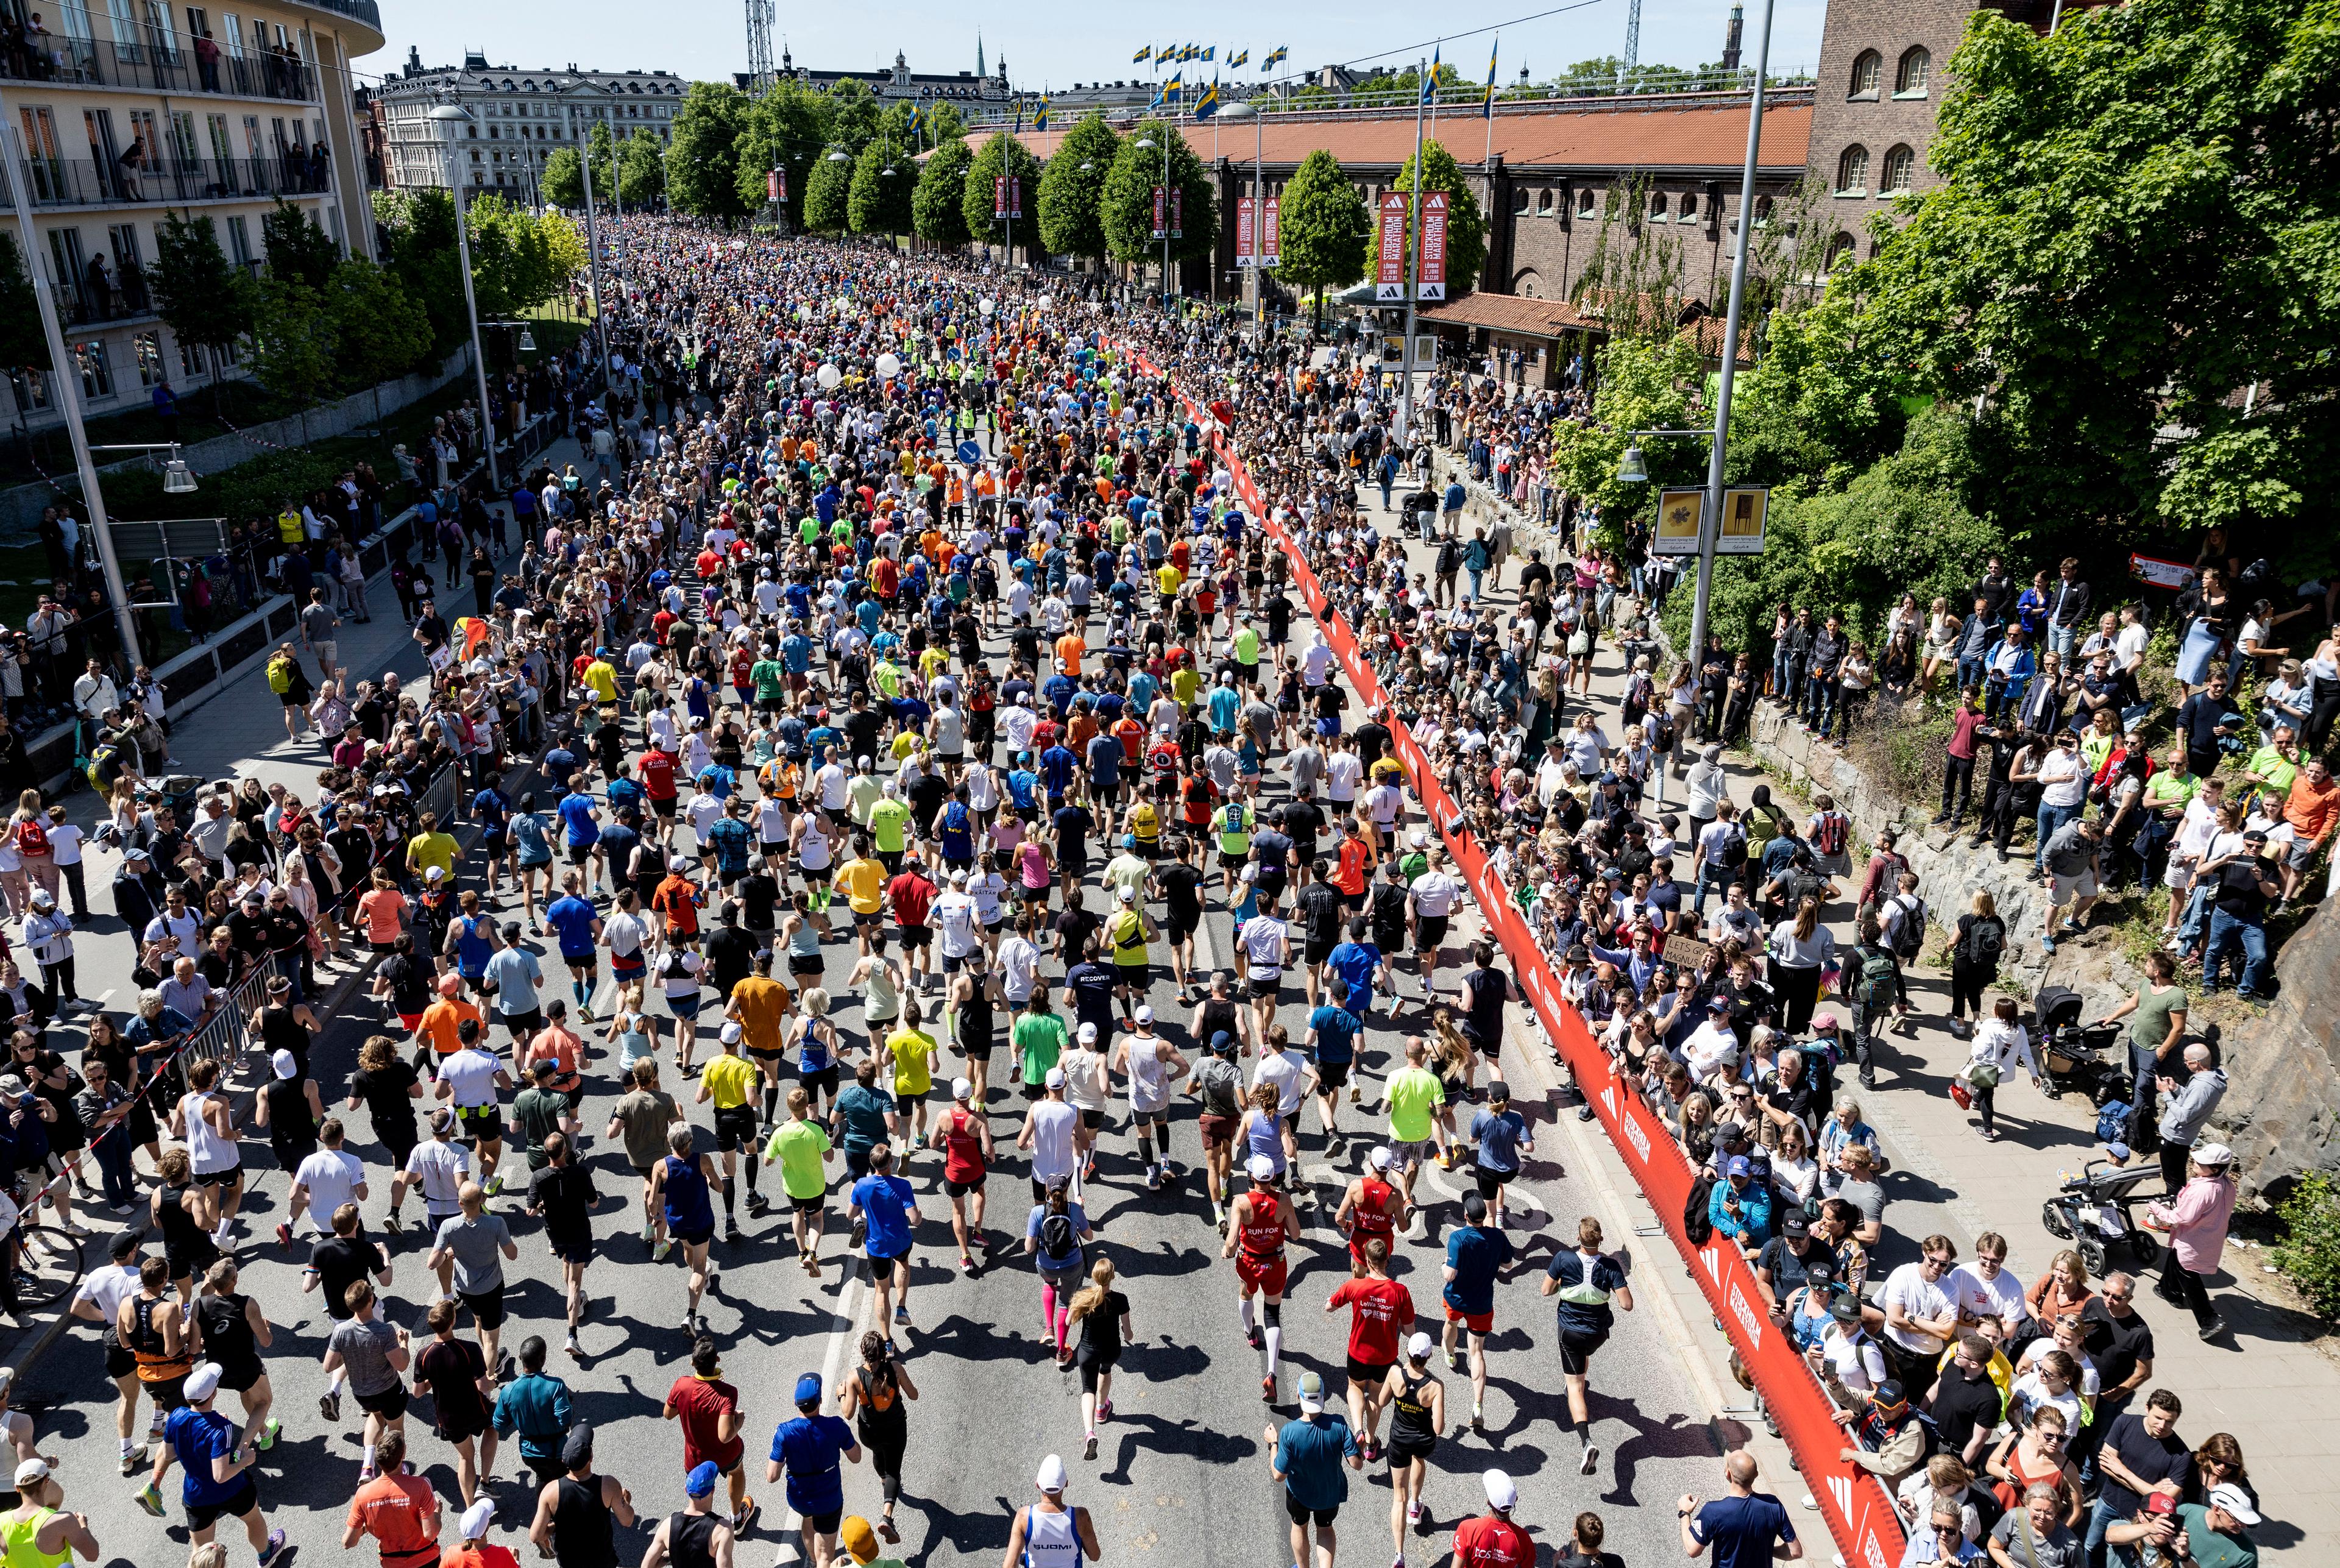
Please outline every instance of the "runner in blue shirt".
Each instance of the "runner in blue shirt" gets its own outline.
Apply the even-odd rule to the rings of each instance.
[[[1305,1042],[1314,1048],[1319,1084],[1319,1105],[1329,1136],[1334,1126],[1340,1090],[1347,1082],[1355,1057],[1355,1040],[1363,1024],[1344,1004],[1351,994],[1344,983],[1335,980],[1326,993],[1326,1004],[1313,1009],[1308,1020]]]
[[[273,1562],[285,1547],[284,1532],[267,1528],[252,1472],[256,1457],[253,1448],[240,1440],[236,1424],[213,1408],[222,1373],[216,1363],[200,1363],[188,1373],[183,1389],[189,1403],[172,1411],[164,1424],[163,1451],[153,1483],[137,1499],[150,1513],[161,1514],[158,1483],[174,1460],[184,1468],[183,1494],[192,1543],[200,1546],[213,1540],[220,1518],[241,1520],[263,1568]]]
[[[1369,1009],[1377,978],[1385,978],[1384,958],[1380,948],[1367,939],[1370,926],[1363,916],[1352,918],[1349,927],[1349,940],[1336,945],[1325,961],[1331,977],[1344,985],[1351,1004],[1362,999]]]
[[[1522,1116],[1510,1107],[1510,1090],[1500,1077],[1488,1086],[1489,1107],[1473,1115],[1468,1135],[1477,1143],[1476,1178],[1480,1195],[1492,1205],[1495,1227],[1502,1228],[1505,1222],[1504,1187],[1521,1175],[1522,1152],[1533,1152],[1533,1142]]]
[[[870,1174],[853,1186],[848,1205],[848,1217],[866,1221],[866,1254],[870,1268],[876,1305],[875,1321],[878,1331],[890,1337],[894,1323],[909,1324],[906,1297],[910,1282],[909,1255],[914,1227],[920,1216],[913,1186],[893,1172],[893,1152],[889,1144],[879,1143],[869,1150]]]
[[[563,961],[571,972],[573,991],[582,1017],[588,1021],[593,1020],[590,1003],[598,968],[598,945],[601,933],[601,923],[590,902],[580,896],[581,874],[572,869],[564,875],[565,894],[545,911],[545,924],[556,932]]]
[[[840,1462],[860,1463],[864,1454],[852,1427],[840,1417],[820,1414],[824,1384],[818,1374],[808,1373],[798,1378],[795,1390],[796,1415],[777,1427],[768,1462],[767,1483],[778,1482],[786,1474],[786,1501],[801,1517],[802,1551],[808,1563],[828,1563],[833,1560],[844,1507]]]
[[[1463,1195],[1463,1224],[1451,1233],[1443,1273],[1445,1283],[1442,1294],[1445,1322],[1441,1343],[1451,1371],[1462,1370],[1457,1337],[1466,1335],[1473,1398],[1472,1424],[1475,1430],[1482,1425],[1487,1369],[1485,1341],[1492,1329],[1496,1282],[1515,1254],[1506,1234],[1487,1226],[1488,1201],[1475,1192]]]

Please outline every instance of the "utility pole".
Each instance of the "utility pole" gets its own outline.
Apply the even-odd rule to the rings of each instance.
[[[1413,384],[1414,381],[1413,352],[1420,267],[1420,218],[1424,183],[1423,165],[1423,105],[1427,96],[1428,61],[1422,61],[1418,67],[1423,86],[1417,93],[1417,119],[1413,162],[1414,185],[1409,195],[1408,224],[1413,230],[1401,359],[1402,375],[1398,431],[1399,441],[1410,444],[1413,429]]]
[[[595,306],[595,333],[603,370],[603,384],[605,393],[610,382],[610,374],[605,304],[600,278],[600,258],[590,162],[590,135],[579,144],[588,218],[589,269]],[[564,124],[572,142],[578,142],[574,130],[573,105],[563,102]],[[570,72],[573,83],[582,79],[572,65]]]

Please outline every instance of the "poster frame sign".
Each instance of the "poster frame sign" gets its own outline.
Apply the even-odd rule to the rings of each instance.
[[[1407,203],[1404,194],[1391,190],[1382,197],[1377,216],[1376,259],[1376,302],[1403,303],[1406,299],[1406,248]]]

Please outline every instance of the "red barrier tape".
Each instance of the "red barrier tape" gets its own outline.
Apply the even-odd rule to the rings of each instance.
[[[1690,1245],[1681,1219],[1696,1174],[1671,1134],[1618,1073],[1579,1013],[1562,1000],[1558,978],[1474,839],[1445,828],[1462,816],[1408,728],[1393,714],[1388,720],[1393,745],[1426,811],[1474,894],[1482,923],[1500,943],[1546,1033],[1590,1098],[1603,1128],[1700,1285],[1779,1425],[1846,1562],[1866,1568],[1889,1568],[1902,1558],[1906,1543],[1895,1506],[1876,1477],[1839,1459],[1847,1440],[1833,1420],[1834,1407],[1782,1328],[1770,1321],[1751,1265],[1734,1243],[1716,1235],[1702,1248]],[[1298,545],[1271,515],[1242,461],[1215,434],[1210,444],[1233,474],[1237,495],[1288,559],[1294,581],[1347,676],[1368,706],[1386,701],[1375,672],[1328,601]],[[1191,418],[1209,428],[1202,409],[1178,392]],[[1149,376],[1163,374],[1144,354],[1135,361]]]

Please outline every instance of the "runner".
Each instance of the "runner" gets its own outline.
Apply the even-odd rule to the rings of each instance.
[[[1351,1181],[1334,1216],[1334,1227],[1346,1233],[1352,1260],[1363,1261],[1364,1244],[1378,1237],[1384,1245],[1384,1256],[1393,1245],[1396,1233],[1407,1226],[1407,1206],[1403,1193],[1386,1178],[1393,1162],[1390,1148],[1379,1146],[1369,1152],[1367,1171]]]
[[[213,1408],[220,1376],[217,1365],[202,1362],[183,1374],[184,1403],[171,1411],[150,1481],[135,1500],[151,1514],[159,1517],[164,1513],[160,1486],[174,1462],[185,1469],[183,1494],[190,1542],[198,1548],[213,1541],[220,1519],[240,1520],[263,1568],[273,1563],[287,1544],[284,1531],[268,1527],[252,1472],[258,1460],[248,1434],[239,1434],[233,1424]]]
[[[585,1275],[595,1255],[590,1216],[600,1201],[589,1167],[575,1159],[570,1136],[556,1132],[543,1139],[547,1165],[532,1176],[527,1207],[541,1221],[548,1246],[561,1266],[566,1312],[565,1350],[574,1360],[584,1358],[578,1334],[590,1306]]]
[[[1444,1317],[1441,1345],[1451,1371],[1464,1370],[1457,1338],[1467,1335],[1468,1363],[1472,1392],[1472,1422],[1473,1430],[1483,1430],[1487,1364],[1486,1341],[1492,1329],[1495,1285],[1512,1259],[1514,1250],[1507,1235],[1487,1225],[1488,1204],[1479,1192],[1463,1195],[1463,1223],[1450,1234],[1443,1273]]]
[[[1261,1317],[1264,1325],[1265,1368],[1262,1382],[1262,1399],[1272,1405],[1277,1400],[1277,1374],[1282,1345],[1282,1304],[1287,1283],[1286,1243],[1301,1236],[1299,1216],[1280,1189],[1280,1174],[1274,1162],[1264,1155],[1253,1155],[1247,1166],[1254,1186],[1233,1201],[1222,1257],[1236,1259],[1240,1302],[1239,1314],[1248,1345],[1261,1349],[1264,1331],[1254,1316],[1254,1296],[1261,1297]]]
[[[1234,1141],[1243,1116],[1244,1077],[1235,1063],[1236,1037],[1222,1027],[1209,1036],[1209,1053],[1199,1065],[1189,1090],[1200,1099],[1198,1129],[1203,1149],[1207,1189],[1221,1236],[1229,1230]]]
[[[1086,1461],[1097,1458],[1097,1426],[1112,1417],[1111,1378],[1125,1346],[1135,1338],[1128,1297],[1113,1287],[1116,1273],[1110,1258],[1099,1257],[1091,1267],[1090,1281],[1073,1295],[1065,1318],[1067,1330],[1078,1329],[1080,1336],[1072,1356],[1081,1379]]]
[[[911,1281],[910,1252],[916,1226],[921,1217],[911,1184],[893,1173],[892,1146],[881,1142],[869,1150],[869,1172],[853,1186],[848,1207],[848,1219],[863,1222],[866,1228],[865,1255],[869,1265],[876,1305],[874,1321],[890,1341],[893,1326],[910,1325],[907,1298]]]
[[[617,1568],[613,1527],[621,1524],[630,1528],[636,1523],[630,1493],[612,1476],[593,1473],[594,1434],[592,1426],[580,1422],[570,1429],[561,1447],[560,1461],[564,1474],[542,1485],[528,1534],[540,1557],[550,1557],[561,1568]]]
[[[705,1470],[727,1482],[730,1507],[726,1524],[735,1534],[746,1531],[759,1508],[747,1491],[741,1403],[739,1388],[723,1378],[718,1346],[712,1339],[701,1336],[693,1343],[689,1371],[677,1377],[663,1403],[660,1418],[680,1422],[687,1484]]]
[[[1155,1014],[1150,1006],[1140,1006],[1135,1014],[1135,1030],[1119,1043],[1109,1066],[1112,1073],[1127,1080],[1132,1120],[1148,1190],[1157,1190],[1175,1175],[1175,1164],[1170,1157],[1170,1124],[1168,1111],[1172,1097],[1171,1083],[1187,1073],[1189,1063],[1175,1047],[1154,1032]],[[1158,1161],[1155,1151],[1157,1138],[1161,1152]]]
[[[634,1061],[629,1076],[632,1087],[616,1101],[603,1138],[620,1140],[629,1163],[641,1181],[641,1238],[646,1245],[653,1242],[657,1235],[659,1206],[655,1182],[657,1169],[666,1154],[669,1130],[685,1117],[674,1099],[659,1087],[659,1066],[653,1056]]]
[[[669,1131],[667,1155],[652,1174],[651,1199],[659,1206],[652,1262],[663,1262],[675,1242],[680,1242],[689,1271],[684,1329],[695,1335],[706,1333],[706,1320],[698,1309],[709,1280],[708,1249],[716,1227],[709,1193],[723,1181],[710,1155],[693,1152],[693,1133],[688,1124],[679,1124]]]
[[[1038,1502],[1016,1511],[1000,1568],[1079,1568],[1100,1560],[1102,1550],[1091,1512],[1086,1506],[1066,1504],[1063,1499],[1069,1479],[1061,1457],[1049,1454],[1040,1464],[1034,1484],[1041,1496]]]
[[[1393,1568],[1403,1568],[1408,1534],[1423,1518],[1422,1494],[1430,1458],[1443,1435],[1445,1422],[1444,1384],[1428,1368],[1433,1345],[1428,1334],[1416,1332],[1407,1339],[1403,1364],[1391,1367],[1382,1392],[1392,1411],[1389,1453],[1392,1482],[1391,1523],[1395,1553]]]
[[[714,1494],[721,1475],[715,1463],[708,1460],[689,1472],[685,1482],[686,1507],[660,1521],[642,1558],[642,1568],[733,1568],[737,1538],[729,1523],[715,1513]]]
[[[451,1269],[453,1293],[472,1318],[474,1328],[489,1367],[500,1374],[504,1362],[499,1346],[505,1312],[503,1262],[519,1258],[519,1248],[502,1217],[486,1211],[487,1191],[475,1183],[465,1183],[458,1196],[460,1212],[439,1224],[426,1265],[443,1275]]]
[[[1507,1473],[1500,1469],[1488,1469],[1482,1477],[1488,1512],[1457,1525],[1451,1553],[1454,1568],[1533,1568],[1538,1557],[1532,1539],[1512,1520],[1519,1499],[1516,1485]]]
[[[374,1539],[382,1568],[432,1568],[442,1555],[437,1543],[441,1521],[441,1503],[430,1482],[406,1469],[406,1441],[402,1431],[392,1430],[374,1444],[364,1480],[353,1496],[345,1521],[342,1549],[351,1552],[368,1535]]]
[[[11,1564],[22,1564],[25,1568],[61,1568],[77,1553],[84,1561],[96,1562],[101,1552],[85,1513],[64,1512],[64,1494],[62,1484],[55,1478],[51,1460],[37,1456],[21,1459],[14,1468],[13,1484],[19,1499],[16,1507],[0,1518],[0,1550]]]
[[[1428,1043],[1419,1036],[1408,1038],[1404,1047],[1405,1065],[1384,1081],[1381,1104],[1389,1113],[1391,1162],[1398,1172],[1405,1203],[1414,1212],[1417,1231],[1422,1224],[1422,1210],[1413,1207],[1413,1187],[1420,1170],[1427,1161],[1445,1165],[1447,1155],[1438,1114],[1446,1102],[1446,1091],[1439,1077],[1427,1068]]]
[[[458,1305],[451,1296],[443,1296],[430,1305],[425,1321],[433,1337],[415,1359],[415,1384],[431,1393],[434,1434],[455,1450],[459,1484],[467,1509],[477,1502],[483,1479],[492,1475],[498,1435],[492,1421],[496,1388],[484,1355],[476,1343],[457,1339]]]
[[[713,1103],[716,1146],[721,1156],[721,1185],[725,1214],[726,1241],[736,1245],[744,1239],[736,1217],[735,1200],[740,1150],[748,1150],[747,1180],[751,1192],[757,1186],[759,1162],[754,1157],[759,1132],[754,1097],[760,1071],[740,1053],[745,1031],[737,1020],[724,1022],[719,1031],[720,1054],[704,1067],[695,1102]]]
[[[1601,1452],[1591,1440],[1587,1396],[1591,1359],[1606,1341],[1613,1325],[1612,1298],[1626,1311],[1633,1310],[1625,1255],[1601,1253],[1602,1229],[1597,1220],[1588,1216],[1580,1221],[1578,1246],[1556,1255],[1549,1267],[1541,1294],[1558,1296],[1562,1372],[1565,1379],[1572,1421],[1581,1449],[1580,1474],[1591,1474]]]
[[[803,1557],[814,1568],[831,1568],[844,1507],[840,1463],[859,1463],[864,1453],[851,1427],[839,1417],[821,1414],[823,1383],[818,1373],[806,1373],[798,1378],[793,1395],[798,1414],[777,1426],[768,1463],[768,1484],[787,1478],[786,1496],[789,1508],[800,1517],[799,1533]]]
[[[1084,1245],[1094,1237],[1084,1207],[1071,1196],[1072,1179],[1068,1173],[1049,1177],[1044,1196],[1029,1212],[1024,1236],[1024,1252],[1034,1256],[1040,1282],[1045,1333],[1059,1366],[1071,1359],[1066,1339],[1068,1326],[1060,1311],[1060,1303],[1067,1303],[1086,1271]]]
[[[1354,1435],[1344,1420],[1326,1412],[1323,1380],[1316,1372],[1304,1373],[1298,1383],[1299,1414],[1279,1432],[1272,1425],[1264,1428],[1263,1439],[1272,1476],[1284,1484],[1290,1530],[1291,1562],[1301,1568],[1333,1568],[1337,1548],[1335,1520],[1348,1493],[1344,1468],[1362,1469],[1365,1462]],[[1313,1559],[1309,1548],[1309,1531],[1313,1523],[1316,1545]]]
[[[810,1096],[802,1087],[790,1088],[788,1097],[788,1121],[775,1129],[766,1143],[761,1161],[780,1164],[783,1188],[790,1202],[792,1228],[800,1258],[808,1275],[819,1277],[818,1249],[825,1224],[825,1200],[828,1178],[823,1167],[835,1160],[835,1151],[827,1129],[814,1119]]]
[[[967,1077],[956,1078],[952,1085],[953,1107],[938,1118],[930,1143],[944,1153],[943,1184],[951,1206],[953,1231],[958,1245],[958,1266],[964,1274],[976,1268],[969,1243],[981,1247],[987,1258],[992,1242],[984,1226],[987,1176],[996,1153],[987,1116],[974,1113],[969,1105],[976,1087]]]
[[[282,1423],[273,1416],[273,1393],[261,1354],[273,1345],[273,1331],[258,1301],[237,1291],[241,1275],[233,1259],[222,1258],[208,1270],[203,1291],[194,1303],[195,1324],[206,1358],[221,1367],[221,1387],[239,1394],[244,1414],[243,1429],[255,1434],[254,1447],[263,1453],[273,1448],[283,1432]],[[0,1398],[5,1398],[5,1384],[0,1384]]]
[[[901,1469],[908,1438],[907,1402],[919,1398],[917,1388],[885,1336],[874,1331],[865,1334],[859,1343],[860,1365],[848,1377],[839,1394],[839,1415],[855,1421],[857,1437],[867,1452],[881,1484],[884,1506],[878,1531],[889,1544],[900,1540],[894,1518],[902,1489]]]
[[[1352,1262],[1352,1278],[1333,1291],[1324,1308],[1328,1315],[1347,1305],[1352,1314],[1347,1358],[1347,1398],[1353,1430],[1362,1430],[1364,1460],[1370,1464],[1379,1459],[1378,1432],[1380,1406],[1403,1342],[1414,1320],[1414,1311],[1410,1290],[1388,1277],[1388,1242],[1377,1237],[1365,1241]]]

